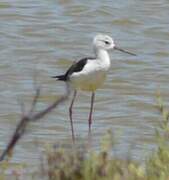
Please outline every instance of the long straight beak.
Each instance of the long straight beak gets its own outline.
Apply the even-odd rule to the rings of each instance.
[[[128,54],[135,56],[138,56],[134,53],[132,53],[126,50],[120,48],[116,46],[115,45],[114,49]]]

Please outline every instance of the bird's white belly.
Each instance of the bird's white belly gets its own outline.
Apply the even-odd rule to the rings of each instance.
[[[101,87],[106,77],[106,73],[105,71],[97,70],[99,71],[95,71],[87,73],[75,73],[70,79],[70,80],[72,83],[75,89],[78,89],[86,91],[94,91],[100,87]]]

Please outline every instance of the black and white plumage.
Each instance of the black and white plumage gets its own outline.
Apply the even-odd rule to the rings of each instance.
[[[89,134],[91,131],[92,115],[95,92],[99,87],[101,87],[106,77],[106,75],[111,65],[109,54],[108,55],[108,50],[113,49],[115,49],[132,55],[136,55],[120,48],[115,46],[113,39],[110,36],[102,34],[98,34],[100,35],[96,35],[93,41],[93,45],[95,56],[95,58],[84,58],[79,61],[75,63],[67,70],[65,74],[57,76],[53,76],[53,78],[55,78],[58,80],[68,82],[72,84],[74,88],[75,89],[73,98],[69,109],[70,121],[71,121],[72,135],[73,141],[74,139],[74,134],[72,116],[72,109],[73,105],[77,92],[77,90],[81,90],[88,91],[92,92],[90,113],[88,121],[89,123]]]
[[[82,71],[88,60],[89,59],[94,59],[92,58],[86,58],[88,57],[84,58],[73,64],[72,65],[66,72],[64,75],[55,76],[52,78],[55,78],[61,81],[66,81],[70,80],[70,77],[73,73]]]

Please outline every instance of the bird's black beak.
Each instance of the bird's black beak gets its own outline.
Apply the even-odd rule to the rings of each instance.
[[[115,45],[114,49],[128,54],[135,56],[138,56],[134,53],[132,53],[126,50],[120,48],[116,46]]]

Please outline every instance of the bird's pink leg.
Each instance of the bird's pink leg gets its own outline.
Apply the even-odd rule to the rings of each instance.
[[[91,100],[91,104],[89,117],[88,121],[89,129],[89,136],[91,133],[91,128],[92,120],[93,106],[95,97],[95,93],[93,91],[92,93]]]
[[[75,141],[74,130],[73,125],[72,112],[73,105],[76,97],[77,92],[75,89],[73,96],[69,109],[69,114],[71,127],[72,139],[74,143]]]

